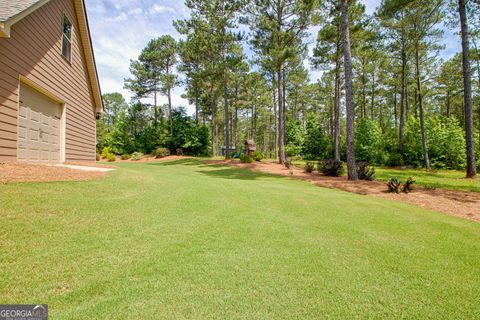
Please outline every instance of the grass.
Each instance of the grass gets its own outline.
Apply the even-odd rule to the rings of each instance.
[[[376,172],[376,179],[387,181],[392,178],[396,177],[403,181],[405,181],[408,177],[412,177],[416,180],[416,184],[424,186],[428,188],[441,188],[453,190],[460,190],[474,192],[480,192],[480,180],[466,179],[465,176],[465,172],[453,170],[438,170],[428,171],[421,169],[403,169],[381,168],[375,168]]]
[[[301,181],[219,166],[203,166],[199,160],[181,160],[172,162],[115,164],[120,168],[105,179],[86,182],[31,183],[0,185],[0,302],[5,303],[48,303],[51,319],[176,319],[180,318],[201,319],[235,318],[252,319],[340,319],[359,318],[472,319],[480,317],[480,224],[428,211],[405,204],[320,188]]]
[[[410,177],[414,178],[417,184],[431,189],[440,188],[452,190],[457,190],[473,192],[480,192],[480,179],[473,180],[473,179],[465,179],[465,172],[454,170],[433,170],[429,171],[422,169],[405,169],[395,168],[375,167],[375,173],[376,171],[375,179],[383,181],[387,181],[393,178],[397,178],[403,181]],[[305,160],[297,160],[293,163],[299,167],[303,168],[306,162]]]

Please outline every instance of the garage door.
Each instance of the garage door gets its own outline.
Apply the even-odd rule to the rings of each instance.
[[[60,154],[61,150],[60,145],[60,132],[61,106],[60,104],[37,91],[32,88],[22,84],[20,88],[19,120],[18,137],[18,160],[22,162],[41,163],[51,164],[60,163],[61,159]]]

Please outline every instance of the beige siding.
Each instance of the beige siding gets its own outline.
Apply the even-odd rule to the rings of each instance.
[[[20,74],[65,102],[66,112],[66,134],[65,157],[66,161],[95,161],[95,107],[82,46],[73,0],[53,0],[48,3],[14,25],[11,30],[11,38],[0,38],[0,162],[17,161],[17,141],[19,78]],[[61,56],[61,30],[63,12],[67,15],[73,26],[72,47],[72,59],[71,64]]]

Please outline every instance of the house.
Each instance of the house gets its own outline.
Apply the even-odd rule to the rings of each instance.
[[[24,162],[53,164],[66,162],[95,161],[96,151],[96,118],[103,108],[99,84],[90,36],[84,0],[0,0],[0,162]]]

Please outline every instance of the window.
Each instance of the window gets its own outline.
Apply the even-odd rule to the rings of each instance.
[[[70,63],[71,59],[71,50],[72,30],[72,25],[66,16],[64,14],[63,18],[62,37],[62,54]]]

